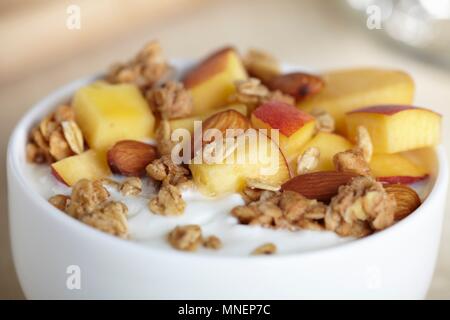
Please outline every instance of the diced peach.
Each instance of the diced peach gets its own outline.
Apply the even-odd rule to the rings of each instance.
[[[315,147],[319,149],[320,154],[319,161],[317,167],[312,171],[331,171],[335,170],[333,162],[333,156],[337,153],[345,151],[350,149],[353,147],[350,141],[343,137],[337,134],[323,132],[319,132],[309,141],[301,148],[300,154],[303,154],[307,149],[311,147]],[[295,160],[293,163],[295,168],[297,164]],[[292,169],[296,172],[296,168]]]
[[[130,84],[119,84],[113,85],[101,82],[102,83],[94,83],[78,90],[73,99],[73,104],[76,120],[90,148],[101,150],[105,150],[118,141],[127,139],[134,140],[146,139],[150,138],[153,134],[155,119],[146,101],[137,87]]]
[[[412,104],[414,93],[414,84],[412,78],[407,74],[401,71],[377,69],[373,68],[364,68],[362,69],[349,69],[330,72],[322,75],[325,85],[323,89],[317,94],[298,103],[298,106],[303,110],[310,112],[315,106],[325,110],[333,116],[336,122],[336,131],[345,135],[345,127],[344,116],[347,112],[367,106],[379,104]]]
[[[193,111],[193,115],[201,115],[215,108],[222,107],[226,104],[229,96],[235,92],[235,81],[247,79],[247,74],[240,58],[234,49],[230,47],[226,47],[214,53],[201,62],[185,75],[183,80],[185,87],[192,93],[194,107]]]
[[[271,185],[280,185],[291,177],[289,167],[283,154],[277,145],[268,137],[262,134],[258,134],[256,130],[251,129],[245,133],[243,148],[239,146],[222,161],[217,163],[209,163],[205,161],[199,164],[193,163],[189,165],[195,183],[201,192],[209,196],[218,196],[228,193],[241,191],[245,186],[248,179],[256,179]]]
[[[79,179],[91,179],[91,180],[103,178],[112,175],[106,160],[106,154],[107,153],[90,149],[80,154],[65,158],[52,164],[51,166],[53,175],[60,181],[72,187]]]
[[[213,110],[201,115],[183,118],[171,120],[169,121],[171,129],[174,130],[180,128],[186,129],[193,133],[194,127],[194,121],[201,121],[205,120],[214,114],[224,111],[229,110],[233,110],[237,111],[247,117],[247,106],[243,104],[233,104],[226,107],[218,109]]]
[[[289,162],[296,157],[305,143],[314,135],[315,129],[315,121],[313,117],[291,105],[282,102],[274,101],[264,103],[260,106],[252,113],[251,122],[254,128],[261,129],[267,129],[269,135],[271,134],[270,130],[275,129],[279,131],[279,143]]]
[[[440,141],[441,121],[441,116],[430,110],[410,106],[398,105],[380,105],[359,109],[348,113],[346,117],[348,135],[353,142],[356,138],[357,126],[365,126],[371,137],[375,153],[394,153],[399,152],[437,145]]]
[[[401,154],[373,154],[370,164],[371,172],[378,180],[389,183],[402,183],[406,184],[418,181],[427,177],[428,173],[425,168],[413,162]]]

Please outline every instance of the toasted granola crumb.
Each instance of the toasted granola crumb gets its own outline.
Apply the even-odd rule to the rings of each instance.
[[[158,151],[160,155],[171,155],[172,148],[177,144],[171,140],[171,129],[170,124],[168,120],[161,120],[160,124],[156,130],[155,137],[157,143],[156,146]]]
[[[153,178],[157,181],[161,181],[165,184],[170,184],[176,186],[180,186],[185,183],[189,180],[190,172],[188,169],[181,165],[178,165],[174,163],[169,155],[165,155],[160,158],[153,161],[146,167],[146,171],[149,177]]]
[[[100,183],[104,186],[106,186],[114,189],[119,191],[121,186],[122,185],[118,182],[112,179],[108,178],[103,178],[99,179]]]
[[[149,209],[153,212],[157,214],[164,215],[179,215],[183,213],[185,208],[186,204],[182,197],[180,190],[177,187],[170,184],[165,184],[167,185],[163,185],[159,191],[157,196],[150,200],[149,205]]]
[[[221,248],[222,248],[222,244],[221,239],[216,236],[212,235],[203,240],[203,245],[205,248],[217,250]]]
[[[67,213],[77,219],[88,213],[94,212],[95,208],[104,202],[109,198],[109,194],[107,190],[102,185],[101,181],[92,181],[85,179],[81,179],[72,187],[72,191],[71,198],[69,205],[67,208]]]
[[[74,113],[72,108],[68,105],[61,105],[54,110],[51,114],[43,118],[31,131],[27,147],[27,160],[34,163],[51,163],[55,161],[60,160],[78,153],[82,152],[84,148],[84,142],[82,134],[74,120]]]
[[[265,102],[274,100],[284,102],[290,104],[294,104],[295,102],[294,98],[290,96],[286,95],[279,91],[270,91],[267,87],[263,85],[259,79],[255,78],[250,78],[246,80],[237,81],[235,85],[236,87],[236,94],[231,95],[229,99],[231,103],[242,103],[253,109]]]
[[[56,130],[51,133],[49,140],[49,150],[50,154],[54,157],[55,160],[60,160],[70,156],[74,154],[69,145],[62,132],[62,130]]]
[[[320,154],[320,150],[316,147],[309,147],[309,148],[305,150],[305,152],[298,157],[297,162],[297,174],[303,174],[309,172],[313,170],[318,166],[319,162]]]
[[[325,217],[325,225],[327,230],[332,230],[342,236],[352,236],[359,237],[367,235],[374,231],[386,228],[394,223],[394,214],[396,206],[395,198],[391,195],[387,194],[382,185],[371,177],[356,177],[348,184],[340,187],[338,193],[331,201]]]
[[[271,243],[266,243],[258,247],[254,250],[252,251],[251,255],[266,255],[275,254],[277,250],[277,248],[275,244]]]
[[[261,50],[251,49],[246,53],[243,59],[245,67],[250,75],[257,78],[266,83],[272,78],[280,74],[280,67],[278,62],[273,56],[268,53]]]
[[[246,184],[249,188],[256,189],[274,191],[278,191],[281,189],[281,185],[277,184],[270,183],[266,181],[258,179],[254,179],[250,178],[246,180]]]
[[[366,176],[370,176],[371,174],[370,168],[368,163],[365,159],[362,150],[358,148],[354,148],[346,151],[340,152],[334,155],[333,162],[337,171],[344,172],[350,172]]]
[[[171,246],[176,249],[184,251],[195,251],[202,242],[202,234],[201,229],[199,225],[185,225],[183,226],[178,226],[171,231],[168,235],[168,240]]]
[[[325,132],[333,132],[335,129],[335,121],[333,117],[325,110],[320,108],[313,108],[311,112],[311,114],[316,120],[316,127],[318,131]]]
[[[129,177],[123,181],[120,187],[120,192],[125,196],[134,195],[139,195],[142,191],[142,181],[140,178],[136,177]]]
[[[260,196],[261,196],[262,190],[258,189],[256,189],[246,186],[242,192],[242,196],[246,204],[250,203],[251,202],[259,200]]]
[[[112,66],[106,78],[106,80],[112,83],[130,83],[134,84],[144,92],[167,75],[172,70],[163,55],[161,47],[158,41],[151,41],[142,48],[134,58],[127,63],[119,63]]]
[[[357,144],[358,148],[362,150],[362,153],[364,158],[366,162],[370,162],[373,152],[373,146],[371,138],[369,133],[366,127],[362,126],[358,126],[357,131]]]
[[[238,206],[234,207],[231,211],[231,214],[237,218],[241,224],[248,224],[259,216],[260,214],[255,206],[248,206],[242,205],[244,206]]]
[[[52,196],[48,200],[50,204],[51,204],[60,210],[65,212],[68,204],[70,200],[70,197],[65,195],[60,194]]]
[[[128,234],[127,209],[126,205],[120,202],[111,201],[104,204],[97,208],[93,212],[83,215],[79,220],[97,229],[110,234],[117,236],[121,238],[126,238]]]
[[[169,81],[162,86],[162,87],[149,90],[146,95],[148,101],[153,110],[160,113],[162,120],[172,119],[186,117],[192,113],[193,105],[192,97],[189,91],[185,89],[181,82]]]

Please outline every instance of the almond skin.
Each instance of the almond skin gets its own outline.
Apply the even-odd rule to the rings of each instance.
[[[142,142],[131,140],[124,140],[116,143],[107,153],[107,160],[112,172],[127,176],[143,176],[145,173],[145,169],[148,164],[154,160],[157,156],[156,148],[153,146]]]
[[[397,204],[395,214],[394,212],[394,217],[396,221],[400,220],[404,218],[414,211],[421,205],[421,201],[418,195],[415,190],[406,185],[398,184],[392,184],[386,185],[384,187],[387,193],[393,195],[395,199]]]
[[[297,102],[320,92],[324,85],[324,81],[320,77],[310,74],[298,72],[276,76],[269,81],[268,86],[271,90],[279,90],[284,93],[293,96]]]
[[[202,136],[194,135],[197,139],[202,139],[202,143],[195,143],[194,139],[192,139],[192,150],[194,154],[194,147],[198,148],[202,146],[207,143],[212,142],[212,138],[205,141],[204,137],[206,130],[214,128],[217,129],[225,136],[227,129],[243,129],[244,131],[251,128],[251,124],[249,120],[243,115],[241,113],[234,110],[226,110],[215,114],[203,121],[202,126]]]
[[[283,184],[281,188],[283,190],[287,190],[294,191],[310,199],[316,199],[323,202],[328,203],[338,192],[339,187],[348,183],[354,178],[358,176],[357,174],[349,172],[323,171],[318,172],[308,173],[296,176]]]

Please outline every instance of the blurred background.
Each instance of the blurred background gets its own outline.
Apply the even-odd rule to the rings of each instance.
[[[260,48],[272,53],[282,61],[316,70],[355,66],[379,66],[403,69],[412,74],[416,82],[416,104],[433,109],[444,115],[443,142],[449,155],[450,146],[446,139],[449,135],[450,97],[450,0],[205,0],[0,0],[0,159],[2,163],[0,177],[0,298],[23,298],[13,267],[9,243],[6,189],[5,156],[9,134],[18,120],[35,102],[63,84],[85,75],[104,70],[113,62],[129,59],[149,39],[159,39],[168,57],[199,57],[224,44],[232,44],[243,51],[251,47]],[[428,297],[432,299],[450,299],[450,220],[446,218],[438,263]],[[80,28],[67,17],[80,12]]]

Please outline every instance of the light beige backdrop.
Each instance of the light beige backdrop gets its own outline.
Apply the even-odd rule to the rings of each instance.
[[[374,65],[404,69],[414,76],[417,87],[416,104],[432,108],[445,116],[444,144],[448,147],[450,108],[450,71],[414,59],[374,36],[378,31],[368,31],[364,24],[342,13],[339,1],[261,0],[228,1],[188,0],[152,1],[132,0],[128,1],[108,0],[87,1],[83,0],[62,1],[50,0],[20,0],[16,2],[7,0],[0,8],[0,92],[0,145],[2,166],[0,172],[1,185],[0,202],[0,298],[23,298],[15,275],[10,253],[7,220],[5,160],[6,147],[10,131],[21,116],[35,102],[59,86],[76,78],[104,69],[112,62],[129,57],[149,39],[159,38],[169,57],[198,57],[209,52],[212,48],[226,44],[233,44],[242,50],[251,47],[259,47],[270,51],[283,61],[315,69],[322,69],[364,65]],[[450,299],[450,220],[446,219],[438,264],[428,297]],[[70,31],[65,28],[65,5],[70,4],[80,4],[82,16],[82,30]]]

